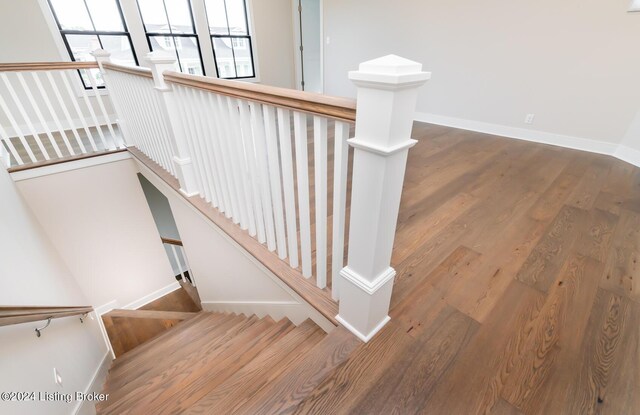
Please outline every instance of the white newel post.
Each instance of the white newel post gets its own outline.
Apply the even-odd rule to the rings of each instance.
[[[410,139],[418,90],[430,77],[430,73],[422,71],[422,65],[394,55],[390,55],[360,64],[359,70],[350,72],[349,77],[358,88],[355,137],[347,141],[354,149],[354,157],[350,222],[347,265],[341,270],[339,314],[337,318],[343,325],[364,341],[371,339],[389,320],[388,313],[395,274],[395,270],[390,265],[408,151],[417,141]]]
[[[166,83],[163,76],[164,71],[175,71],[176,58],[163,52],[152,52],[147,54],[145,59],[151,69],[156,90],[159,91],[165,112],[164,116],[166,117],[170,136],[170,140],[175,154],[173,161],[176,167],[176,171],[180,185],[180,191],[189,196],[193,196],[199,194],[200,190],[197,185],[196,177],[194,168],[186,139],[184,135],[185,129],[182,125],[177,111],[179,103],[177,101],[171,86]]]

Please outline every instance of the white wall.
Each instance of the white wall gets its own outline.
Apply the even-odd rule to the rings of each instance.
[[[16,184],[50,239],[56,246],[92,305],[99,306],[117,300],[119,308],[176,282],[137,176],[136,166],[131,159],[119,161],[20,181]]]
[[[255,48],[254,52],[257,56],[260,82],[264,84],[288,88],[295,88],[294,48],[293,36],[292,1],[297,4],[297,0],[251,0],[255,32]]]
[[[324,28],[331,41],[325,48],[325,93],[351,96],[355,91],[346,74],[363,61],[392,53],[423,63],[425,69],[434,74],[419,96],[418,112],[512,127],[517,127],[594,140],[605,143],[619,143],[638,111],[640,92],[640,55],[637,51],[640,37],[640,14],[627,12],[628,0],[601,1],[589,0],[518,2],[503,0],[472,1],[414,0],[395,2],[384,0],[325,0]],[[529,127],[523,123],[526,113],[536,113],[535,123]]]
[[[33,391],[71,393],[85,390],[106,354],[107,349],[95,320],[88,320],[83,324],[74,317],[53,320],[49,328],[44,331],[40,339],[35,336],[34,327],[43,326],[43,321],[4,327],[0,327],[0,391]],[[7,172],[2,168],[0,172],[0,290],[0,305],[43,305],[76,306],[85,305],[89,303],[67,267],[20,195]],[[0,401],[0,414],[70,414],[78,403],[21,403]],[[53,367],[58,369],[63,379],[63,388],[56,386],[53,381]]]

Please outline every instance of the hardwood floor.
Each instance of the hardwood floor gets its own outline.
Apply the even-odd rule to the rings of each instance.
[[[201,381],[194,373],[207,373],[205,368],[171,372],[198,382],[188,388],[172,383],[176,401],[160,391],[163,401],[155,401],[141,378],[137,390],[129,388],[129,402],[153,401],[153,413],[340,414],[640,414],[640,294],[638,264],[640,253],[640,169],[610,157],[432,125],[416,124],[412,136],[420,141],[410,152],[392,263],[397,271],[388,325],[368,344],[359,343],[339,328],[303,349],[283,341],[294,333],[265,323],[255,333],[278,331],[284,349],[270,347],[249,355],[238,352],[236,360],[225,354],[226,368],[218,368],[211,359],[204,362],[220,376]],[[242,332],[232,316],[210,326],[222,333],[237,327],[229,339]],[[148,413],[148,407],[138,404],[128,413]],[[119,414],[126,405],[109,403],[109,410]],[[255,339],[250,343],[261,349],[271,342]],[[126,377],[109,384],[113,389],[125,384]],[[305,344],[299,336],[294,344]],[[137,375],[147,373],[139,366]],[[159,367],[153,373],[162,378]]]
[[[640,313],[637,259],[640,253],[640,169],[610,157],[424,124],[416,124],[413,136],[420,142],[410,153],[392,264],[397,270],[389,325],[372,341],[356,350],[347,362],[320,385],[298,407],[297,413],[417,413],[440,414],[508,413],[537,414],[640,413]]]

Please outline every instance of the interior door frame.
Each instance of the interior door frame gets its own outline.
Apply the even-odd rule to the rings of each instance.
[[[300,48],[301,38],[301,34],[300,30],[301,26],[299,8],[301,0],[291,0],[292,9],[293,29],[294,60],[295,72],[295,89],[302,90],[302,85],[303,73],[302,54]],[[320,93],[324,93],[325,88],[324,81],[324,49],[325,45],[324,28],[324,0],[318,0],[320,12],[319,14],[320,22],[320,81],[321,89]]]

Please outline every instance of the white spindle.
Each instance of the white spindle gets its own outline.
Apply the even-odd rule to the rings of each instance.
[[[45,73],[49,84],[54,93],[58,105],[61,109],[63,113],[68,124],[68,128],[71,130],[75,140],[82,154],[86,153],[86,149],[76,129],[66,104],[63,99],[59,89],[57,83],[54,79],[52,72],[46,71]],[[72,155],[76,154],[72,147],[70,151]],[[64,138],[67,135],[64,135],[64,131],[60,131],[62,132]]]
[[[112,138],[111,143],[113,144],[107,148],[110,150],[115,150],[117,146],[116,141],[116,135],[112,125],[110,121],[110,118],[105,108],[100,90],[98,88],[95,79],[92,74],[90,70],[85,73],[87,73],[91,87],[94,93],[98,103],[99,108],[101,112]],[[104,148],[107,149],[106,143]]]
[[[124,73],[123,78],[125,82],[125,93],[129,98],[129,105],[131,109],[131,117],[137,121],[138,125],[138,129],[139,139],[142,145],[141,148],[143,152],[152,159],[157,160],[157,156],[153,144],[150,139],[149,132],[149,126],[144,116],[141,112],[140,105],[138,97],[139,93],[136,83],[135,77]]]
[[[157,121],[161,130],[161,138],[168,156],[168,164],[166,167],[171,174],[175,177],[176,173],[173,161],[174,153],[170,141],[174,137],[170,137],[167,121],[164,115],[161,107],[161,103],[158,91],[154,88],[152,83],[151,88],[151,97],[153,108],[153,110],[157,116]]]
[[[185,136],[189,150],[190,157],[194,167],[194,174],[196,181],[198,190],[201,194],[201,196],[205,196],[205,183],[202,176],[202,170],[201,161],[195,143],[195,132],[193,128],[193,123],[194,123],[191,112],[186,103],[183,88],[177,85],[174,85],[174,92],[178,98],[180,113],[182,120],[182,124],[185,128]]]
[[[300,221],[300,244],[302,263],[302,273],[304,277],[308,278],[312,275],[311,264],[311,235],[310,218],[309,195],[308,158],[308,153],[307,122],[305,114],[298,112],[294,112],[294,128],[295,142],[296,164],[296,173],[298,189],[299,223]]]
[[[278,151],[278,142],[276,122],[275,108],[268,105],[263,105],[265,121],[266,139],[267,155],[274,213],[276,236],[278,256],[282,259],[286,258],[287,254],[285,229],[282,196],[280,172],[280,165]]]
[[[222,157],[230,200],[230,205],[226,207],[229,208],[233,222],[237,224],[240,223],[240,211],[237,180],[233,171],[233,163],[231,155],[231,149],[229,144],[230,138],[228,125],[229,121],[227,113],[228,109],[224,106],[220,96],[216,94],[211,95],[212,109],[217,128],[219,140],[218,140],[221,151]]]
[[[209,153],[209,157],[213,164],[214,172],[214,183],[216,187],[218,196],[218,209],[228,217],[231,215],[230,208],[230,198],[223,161],[223,158],[221,153],[219,140],[220,140],[216,121],[213,116],[213,112],[211,100],[211,94],[208,92],[200,91],[200,95],[202,104],[203,118],[207,132],[207,149]]]
[[[184,282],[187,282],[181,262],[179,259],[176,248],[174,244],[168,244],[170,247],[174,261],[177,267],[178,271],[182,278]]]
[[[259,173],[257,167],[257,160],[255,154],[255,149],[251,124],[250,110],[246,101],[238,99],[238,104],[240,112],[241,127],[243,144],[245,155],[247,161],[249,178],[252,192],[253,212],[255,218],[257,238],[260,243],[266,243],[266,234],[263,213],[261,196],[259,184]]]
[[[254,142],[259,174],[263,213],[265,222],[267,247],[271,251],[275,251],[276,247],[275,232],[273,216],[273,208],[269,183],[269,173],[266,150],[265,139],[265,128],[262,113],[261,104],[250,101],[250,108]]]
[[[208,153],[206,145],[207,138],[206,129],[203,128],[203,121],[204,115],[201,110],[202,103],[200,101],[195,91],[191,88],[187,88],[183,91],[188,102],[193,104],[193,126],[195,134],[195,138],[196,150],[198,153],[199,160],[201,160],[201,167],[204,178],[205,191],[206,199],[210,202],[217,202],[217,200],[214,189],[215,189],[211,165],[209,161]]]
[[[7,76],[6,73],[0,73],[0,76],[5,84],[6,87],[21,116],[25,122],[33,137],[45,160],[51,160],[36,130],[21,101],[12,85]]]
[[[78,119],[79,119],[94,152],[98,150],[98,149],[92,134],[84,116],[83,112],[82,112],[77,99],[71,87],[69,79],[69,74],[65,71],[61,71],[60,75],[63,81],[67,94],[71,101]]]
[[[30,104],[34,111],[39,122],[56,154],[58,158],[62,158],[62,154],[53,135],[52,135],[47,122],[44,117],[37,102],[34,97],[21,72],[17,72],[16,76],[25,93]],[[34,134],[38,133],[34,130]]]
[[[9,150],[10,154],[15,158],[17,164],[20,165],[25,164],[15,148],[9,136],[0,123],[0,151],[4,151],[4,147],[2,146],[2,142],[4,142]],[[10,160],[5,159],[6,167],[10,167]]]
[[[296,217],[295,195],[293,175],[293,165],[291,143],[291,129],[290,114],[288,110],[278,108],[277,113],[278,117],[279,137],[284,199],[285,203],[285,211],[287,230],[287,239],[289,251],[289,263],[292,268],[296,268],[299,266],[298,257],[298,243]]]
[[[254,213],[252,192],[251,189],[251,181],[247,157],[245,151],[243,137],[242,124],[240,110],[240,103],[237,99],[227,98],[229,109],[231,124],[233,128],[233,144],[235,145],[238,163],[239,174],[243,189],[243,198],[245,206],[244,210],[248,220],[248,231],[251,236],[256,236],[256,222]]]
[[[48,111],[56,127],[62,138],[66,148],[70,155],[76,155],[70,143],[65,131],[55,110],[52,105],[48,95],[46,91],[41,82],[38,72],[32,72],[31,74],[34,82],[39,91],[40,91]]]
[[[348,168],[348,152],[349,124],[339,121],[335,121],[334,148],[334,172],[333,195],[333,202],[332,263],[332,297],[335,301],[339,299],[340,271],[344,266],[344,246],[346,207],[347,190]]]
[[[108,149],[107,143],[100,124],[93,108],[93,106],[86,91],[84,87],[80,87],[80,92],[84,102],[88,110],[95,127],[98,133],[98,135],[103,145],[103,149]],[[92,75],[88,70],[86,73],[87,76],[91,81]]]
[[[315,222],[316,244],[316,274],[317,286],[320,288],[326,288],[327,254],[327,144],[327,119],[319,116],[314,116],[314,163],[315,181],[314,185],[315,189]]]
[[[37,162],[37,159],[34,154],[21,130],[21,129],[17,122],[12,113],[9,109],[2,95],[0,93],[0,107],[3,111],[7,117],[11,125],[14,130],[15,134],[17,134],[20,141],[22,145],[27,153],[29,157],[31,162]]]
[[[138,84],[141,98],[140,103],[142,106],[141,110],[148,121],[148,125],[150,126],[150,135],[156,149],[158,156],[157,163],[166,170],[168,170],[168,166],[172,163],[162,141],[162,132],[157,114],[154,109],[151,95],[153,91],[153,82],[146,78],[139,77],[135,79]]]
[[[247,205],[246,192],[245,188],[243,159],[241,149],[241,140],[238,119],[238,109],[235,105],[235,101],[228,97],[219,96],[220,105],[225,108],[228,143],[234,179],[237,186],[237,194],[241,228],[245,230],[249,229],[249,211]]]
[[[126,130],[128,134],[127,140],[130,145],[135,146],[140,150],[145,151],[142,142],[141,142],[137,117],[134,117],[133,111],[130,105],[129,96],[130,92],[126,86],[126,81],[122,74],[114,71],[109,74],[110,88],[110,92],[118,102],[120,107],[121,113],[118,115],[123,118],[126,125]]]

